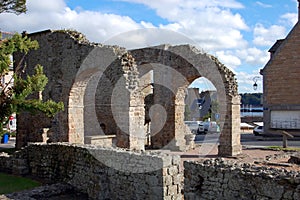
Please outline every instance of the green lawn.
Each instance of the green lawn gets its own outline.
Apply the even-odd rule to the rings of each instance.
[[[28,189],[30,189],[42,185],[38,182],[27,178],[10,175],[8,174],[0,173],[0,194],[6,194],[23,190]]]
[[[14,153],[16,150],[15,148],[0,148],[0,152],[4,152],[9,154],[9,155]]]
[[[275,150],[290,151],[300,151],[300,148],[298,147],[292,147],[284,148],[280,146],[270,146],[266,148],[268,149]]]

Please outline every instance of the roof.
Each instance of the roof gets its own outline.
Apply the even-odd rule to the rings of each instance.
[[[269,52],[272,53],[276,52],[276,51],[284,41],[286,39],[281,39],[277,40],[273,46],[269,49]]]
[[[259,126],[263,126],[263,122],[252,122],[256,125]]]
[[[13,33],[8,32],[0,31],[1,35],[0,40],[13,36]]]
[[[251,128],[255,127],[246,123],[242,122],[241,124],[240,122],[240,127],[247,128]]]

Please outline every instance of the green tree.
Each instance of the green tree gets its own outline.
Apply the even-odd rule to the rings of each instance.
[[[26,12],[26,0],[1,0],[0,3],[0,13],[7,12],[7,13],[11,13],[20,14]]]
[[[185,121],[190,121],[191,119],[190,120],[191,116],[191,112],[190,109],[188,105],[185,105],[184,118]]]
[[[45,102],[40,98],[34,99],[28,98],[30,95],[39,94],[43,91],[48,81],[47,78],[43,72],[43,68],[40,64],[35,67],[35,73],[31,76],[28,75],[26,78],[22,78],[22,68],[21,70],[22,63],[18,63],[18,66],[16,67],[13,79],[6,83],[0,83],[0,132],[3,132],[3,124],[7,123],[10,115],[23,111],[40,112],[45,113],[48,117],[52,117],[59,111],[63,110],[64,106],[62,102],[57,103],[51,100],[45,101]],[[10,38],[3,39],[0,43],[0,80],[3,80],[4,76],[9,72],[9,66],[11,66],[11,55],[15,52],[20,52],[24,54],[23,59],[30,50],[39,48],[37,41],[33,41],[26,36],[22,37],[21,35],[17,33]]]
[[[244,105],[251,105],[260,106],[262,103],[262,93],[243,93],[245,94],[240,94],[241,96],[241,103]]]
[[[3,124],[7,123],[10,115],[23,111],[40,112],[45,113],[49,117],[53,117],[58,112],[64,109],[64,106],[62,102],[57,103],[51,100],[46,101],[44,102],[41,98],[35,99],[29,99],[28,96],[35,94],[40,94],[44,89],[48,81],[47,77],[43,74],[43,68],[40,64],[35,67],[35,74],[27,77],[23,79],[21,75],[22,70],[20,68],[23,63],[19,63],[15,70],[15,73],[12,79],[6,83],[0,82],[0,135],[3,131]],[[16,52],[20,52],[24,54],[24,58],[29,51],[33,49],[37,49],[38,45],[37,41],[32,41],[26,36],[22,37],[20,34],[16,34],[9,38],[1,40],[2,37],[0,33],[0,80],[3,80],[4,76],[9,72],[9,66],[11,66],[11,55]],[[3,12],[18,14],[26,12],[26,0],[2,0],[0,3],[0,13],[5,13]]]

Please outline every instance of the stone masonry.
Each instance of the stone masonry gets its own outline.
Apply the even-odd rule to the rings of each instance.
[[[40,187],[28,192],[4,195],[10,199],[40,199],[61,194],[68,194],[87,195],[89,199],[120,199],[129,200],[142,199],[169,200],[173,199],[177,200],[220,199],[228,200],[235,199],[249,200],[256,199],[270,199],[295,200],[300,198],[300,176],[298,171],[288,170],[284,168],[278,168],[265,165],[258,165],[220,158],[195,161],[184,161],[184,171],[180,170],[181,160],[179,156],[159,153],[141,152],[135,152],[121,149],[97,147],[92,145],[48,144],[36,144],[28,146],[11,155],[0,155],[0,171],[32,177],[54,185]]]
[[[50,120],[43,115],[33,116],[28,113],[23,113],[18,116],[17,148],[24,146],[29,142],[37,142],[42,141],[41,133],[45,128],[49,128],[47,134],[48,142],[65,142],[82,144],[96,139],[100,135],[115,135],[112,146],[140,150],[144,150],[146,137],[150,133],[150,141],[149,147],[155,149],[160,148],[183,151],[190,149],[194,145],[186,140],[192,134],[184,123],[184,101],[186,88],[196,79],[203,76],[209,79],[217,89],[217,99],[219,107],[221,133],[219,151],[220,155],[228,156],[236,155],[241,153],[239,125],[239,99],[236,80],[233,73],[215,58],[189,45],[172,46],[168,45],[163,45],[127,51],[126,49],[116,46],[107,46],[99,44],[89,43],[82,34],[74,31],[46,31],[30,34],[29,37],[38,41],[40,46],[38,50],[30,52],[22,66],[26,66],[24,75],[33,73],[35,64],[40,64],[44,66],[44,72],[50,80],[42,95],[44,100],[51,98],[57,101],[62,101],[66,109]],[[23,55],[15,54],[15,63],[19,63]],[[152,101],[151,105],[144,104]]]
[[[126,151],[119,149],[100,148],[95,146],[89,145],[82,146],[57,144],[50,145],[44,144],[34,144],[27,147],[16,153],[11,157],[0,156],[0,170],[12,173],[31,176],[49,183],[66,183],[72,186],[77,191],[87,194],[90,199],[120,199],[124,200],[143,199],[162,199],[182,199],[181,188],[183,177],[179,170],[180,160],[180,156],[174,156]]]
[[[263,166],[256,166],[246,163],[235,163],[223,160],[223,159],[218,158],[216,159],[206,160],[202,162],[184,162],[184,199],[187,200],[210,199],[222,199],[226,200],[237,199],[245,200],[262,199],[272,199],[291,200],[300,198],[300,176],[298,171],[288,171],[284,169],[279,169]]]

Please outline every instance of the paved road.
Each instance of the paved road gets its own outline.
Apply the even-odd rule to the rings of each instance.
[[[242,133],[241,136],[241,143],[242,145],[253,146],[282,146],[283,142],[281,137],[273,137],[259,136],[255,136],[251,133]],[[197,135],[195,139],[195,142],[198,143],[218,143],[219,138],[219,134],[209,134],[205,135]],[[300,137],[297,137],[293,139],[288,139],[288,146],[291,147],[300,147]]]
[[[242,133],[241,136],[241,143],[242,145],[253,146],[282,146],[283,142],[281,137],[271,137],[255,136],[251,133]],[[200,143],[217,144],[219,140],[219,134],[208,134],[204,135],[196,135],[195,141],[196,143]],[[291,147],[300,147],[300,137],[297,137],[293,139],[288,139],[288,146]],[[7,144],[0,144],[0,148],[13,148],[15,143],[15,138],[11,138]]]
[[[0,148],[14,148],[15,146],[15,138],[10,138],[8,142],[9,143],[2,144],[4,143],[0,143]]]

